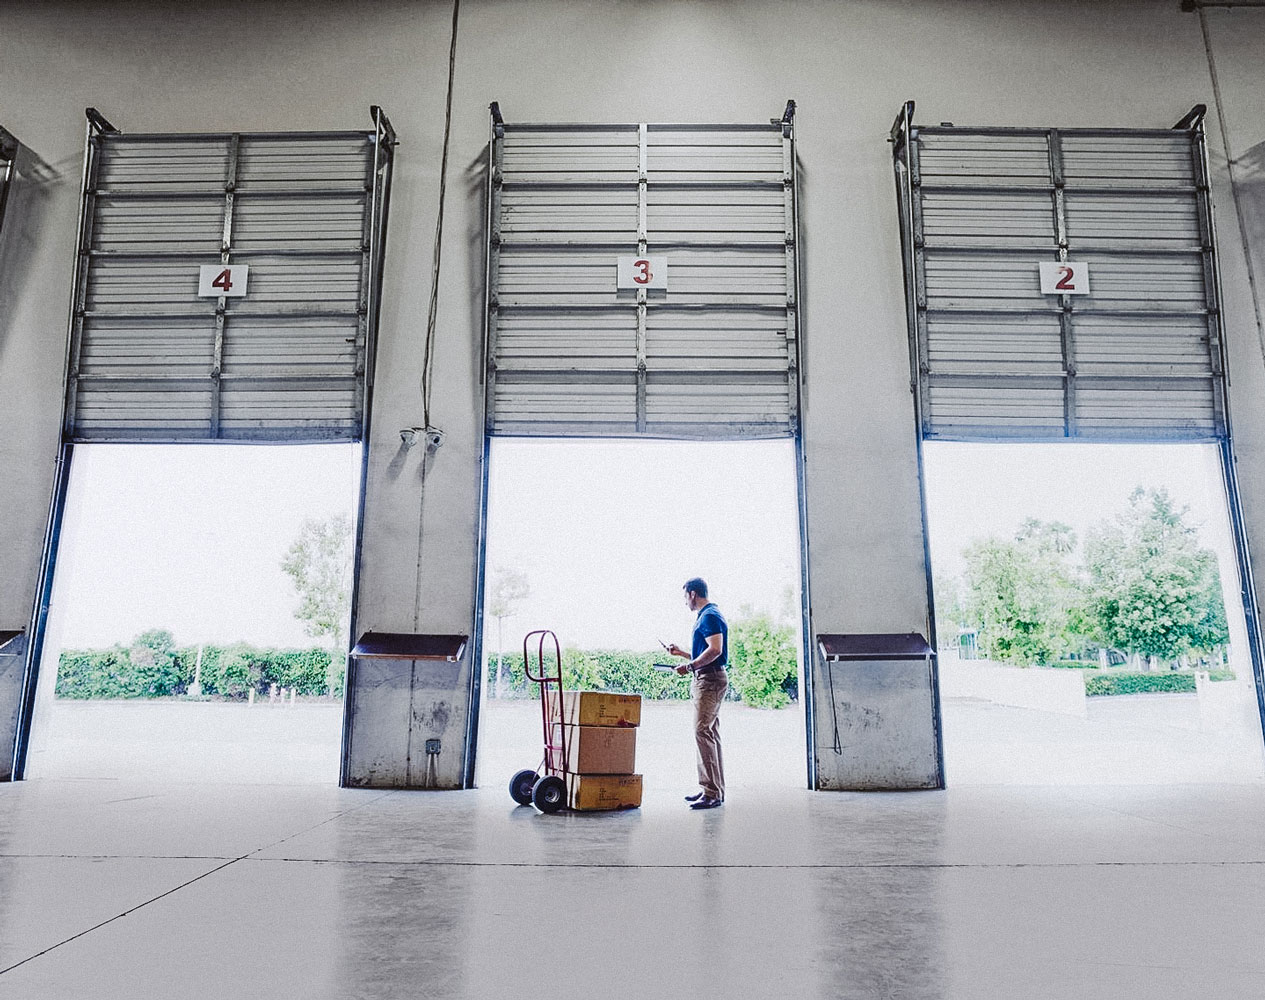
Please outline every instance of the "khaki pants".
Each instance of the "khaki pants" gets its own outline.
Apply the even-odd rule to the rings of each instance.
[[[694,676],[691,690],[694,712],[698,781],[704,794],[709,798],[724,799],[725,790],[719,720],[719,711],[728,686],[728,676],[724,670]]]

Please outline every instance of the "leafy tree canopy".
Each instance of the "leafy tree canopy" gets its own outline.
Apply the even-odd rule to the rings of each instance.
[[[976,627],[980,647],[990,658],[1021,664],[1041,664],[1094,644],[1168,660],[1229,642],[1225,611],[1215,553],[1200,546],[1196,528],[1187,523],[1188,508],[1177,505],[1165,490],[1137,487],[1130,496],[1128,510],[1091,528],[1085,541],[1083,563],[1073,562],[1078,540],[1069,525],[1028,518],[1009,541],[993,537],[975,541],[962,552],[967,563],[962,582],[936,580],[936,598],[940,619]]]
[[[341,667],[339,660],[345,652],[344,638],[350,622],[353,555],[353,529],[350,516],[340,513],[327,518],[306,520],[282,561],[282,568],[291,578],[299,598],[299,606],[294,615],[304,623],[306,633],[315,637],[330,636],[333,652],[327,673],[328,690],[333,693]]]
[[[1131,493],[1129,509],[1090,531],[1085,546],[1089,610],[1097,632],[1108,645],[1169,660],[1197,649],[1205,649],[1229,641],[1224,605],[1215,553],[1199,546],[1196,528],[1186,523],[1187,507],[1178,507],[1164,489],[1138,488]]]

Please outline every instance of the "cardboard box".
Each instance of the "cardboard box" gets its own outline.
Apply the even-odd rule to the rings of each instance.
[[[641,712],[641,695],[610,692],[586,691],[564,691],[562,722],[584,726],[604,726],[635,727],[639,725]]]
[[[571,809],[585,811],[624,809],[640,807],[642,796],[642,776],[638,774],[626,775],[568,775],[568,804]]]
[[[563,743],[564,729],[567,752],[566,770],[573,773],[603,775],[607,774],[630,775],[636,771],[635,758],[637,729],[632,727],[565,725],[555,724],[552,728],[551,742],[558,746]]]

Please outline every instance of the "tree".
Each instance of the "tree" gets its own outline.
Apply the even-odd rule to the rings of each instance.
[[[1027,518],[1010,541],[992,537],[973,542],[963,553],[966,563],[960,607],[960,619],[977,627],[979,646],[989,658],[1025,665],[1043,664],[1057,658],[1074,644],[1073,629],[1078,603],[1076,580],[1068,559],[1077,541],[1069,525]]]
[[[305,632],[313,637],[330,636],[333,650],[327,677],[327,689],[332,697],[346,653],[344,637],[350,622],[353,550],[351,518],[345,514],[336,514],[322,520],[310,519],[305,521],[282,561],[281,567],[290,576],[300,601],[295,617],[304,622]]]
[[[1088,612],[1095,632],[1105,644],[1159,659],[1171,660],[1195,650],[1209,650],[1228,641],[1229,636],[1215,552],[1199,546],[1196,529],[1185,522],[1189,507],[1178,507],[1165,490],[1136,488],[1131,495],[1129,509],[1091,530],[1085,543],[1089,584]]]
[[[494,688],[496,697],[505,698],[508,692],[508,678],[503,666],[503,622],[516,614],[518,604],[532,593],[526,574],[519,571],[497,568],[493,571],[488,591],[486,614],[497,620],[497,662]]]

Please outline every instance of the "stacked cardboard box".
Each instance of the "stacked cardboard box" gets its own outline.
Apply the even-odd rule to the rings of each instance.
[[[562,720],[554,723],[551,742],[557,745],[562,742],[564,726],[567,754],[568,807],[577,810],[599,810],[634,808],[641,806],[642,775],[635,773],[636,734],[640,721],[641,699],[639,695],[592,691],[573,691],[564,693]]]

